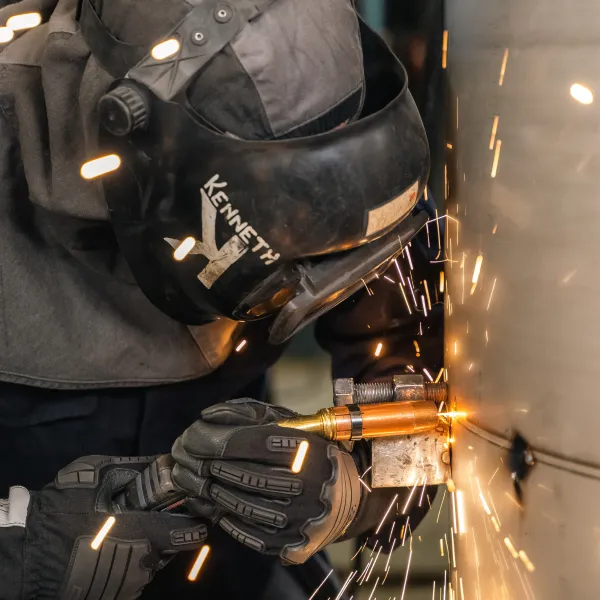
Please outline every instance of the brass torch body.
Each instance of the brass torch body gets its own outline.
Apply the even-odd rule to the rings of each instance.
[[[338,406],[319,410],[316,414],[291,418],[278,422],[279,426],[293,428],[316,433],[326,439],[339,441],[407,435],[434,429],[438,426],[438,411],[435,403],[428,401],[411,401],[409,402],[389,402],[377,404]]]

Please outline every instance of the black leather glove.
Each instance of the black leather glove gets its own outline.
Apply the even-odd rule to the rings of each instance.
[[[175,484],[197,499],[187,501],[188,509],[195,514],[210,518],[236,539],[259,552],[280,556],[286,563],[301,564],[312,555],[340,537],[352,523],[360,506],[362,494],[357,467],[351,455],[335,443],[327,441],[314,434],[276,426],[273,422],[294,415],[292,411],[249,400],[239,400],[213,406],[202,412],[202,418],[185,431],[173,446],[172,454],[176,463],[172,474]],[[310,443],[301,471],[295,474],[290,470],[298,447],[304,439]]]
[[[9,499],[0,502],[0,561],[11,560],[11,576],[0,584],[0,598],[8,600],[71,600],[75,599],[130,600],[137,598],[156,572],[177,552],[199,548],[206,537],[207,526],[192,517],[153,512],[120,512],[112,498],[152,461],[154,457],[140,458],[89,456],[77,460],[59,472],[54,482],[38,492],[30,492],[21,487],[11,488]],[[91,548],[91,543],[111,513],[115,516],[116,522],[98,549]]]

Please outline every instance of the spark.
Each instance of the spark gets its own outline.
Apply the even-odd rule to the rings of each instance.
[[[429,222],[426,222],[426,228],[427,240],[428,248],[430,248],[431,247],[430,240],[429,226]]]
[[[394,259],[394,264],[395,262],[396,267],[402,283],[404,285],[406,285],[405,282],[404,278],[402,273],[398,262],[397,259]]]
[[[416,489],[419,479],[417,478],[406,502],[402,511],[402,514],[406,514],[407,512],[408,507],[411,501],[413,495]]]
[[[492,516],[491,519],[493,525],[496,532],[499,533],[500,531],[500,526],[495,516]]]
[[[208,545],[204,545],[200,550],[194,563],[188,575],[188,581],[196,581],[201,568],[207,557],[210,551],[210,547]]]
[[[357,571],[352,571],[343,585],[341,589],[335,599],[336,600],[340,600],[340,599],[343,595],[345,591],[350,584],[355,575],[359,572]]]
[[[492,234],[495,235],[497,231],[498,225],[499,224],[495,224],[492,231]]]
[[[507,47],[504,52],[504,54],[500,72],[499,82],[499,86],[502,86],[505,74],[507,63],[509,53],[509,49]]]
[[[315,590],[308,600],[313,600],[315,596],[321,587],[322,587],[333,572],[332,568],[321,583]]]
[[[505,492],[505,496],[521,510],[524,510],[522,506],[507,492]]]
[[[452,550],[453,568],[456,569],[456,556],[454,538],[455,529],[451,528],[451,534]]]
[[[382,582],[382,586],[384,585],[386,580],[388,576],[390,571],[389,567],[386,567],[385,574],[384,578]]]
[[[453,149],[453,147],[451,143],[446,143],[446,147],[449,149]]]
[[[238,345],[235,350],[236,352],[240,352],[246,345],[247,343],[246,339],[242,340],[241,341]]]
[[[454,343],[454,354],[456,357],[458,349],[457,343],[457,340],[455,340]]]
[[[375,350],[375,356],[378,357],[380,356],[383,346],[384,345],[380,342],[379,341]]]
[[[422,488],[422,490],[418,506],[422,506],[422,502],[426,487],[427,478],[425,476]]]
[[[448,490],[444,489],[444,492],[438,513],[436,521],[437,524],[439,521],[440,516],[441,512],[443,506],[447,491]]]
[[[490,485],[495,476],[498,472],[500,467],[496,467],[498,468],[495,470],[488,483],[488,487]]]
[[[187,237],[178,245],[173,254],[175,260],[179,261],[183,260],[196,245],[196,239],[193,237]]]
[[[366,488],[368,492],[369,492],[373,491],[371,489],[362,478],[359,477],[359,480],[362,485]]]
[[[351,562],[352,561],[357,557],[359,553],[363,552],[365,548],[367,543],[368,543],[368,539],[366,539],[364,543],[351,558]]]
[[[419,335],[421,335],[422,337],[423,333],[422,326],[422,322],[419,322]]]
[[[414,269],[411,257],[409,248],[407,247],[406,246],[404,250],[406,253],[406,254],[411,271],[412,270]]]
[[[488,492],[491,504],[492,504],[492,508],[493,510],[499,526],[501,526],[501,522],[496,508],[494,503],[492,494],[490,490],[488,490]]]
[[[518,554],[519,557],[529,572],[533,572],[535,569],[535,567],[528,557],[524,550],[520,550]]]
[[[584,85],[578,83],[574,83],[570,88],[570,93],[573,98],[579,102],[586,105],[593,103],[594,97],[592,91]]]
[[[413,366],[411,365],[407,365],[407,369],[411,372],[414,373],[415,371]]]
[[[393,284],[395,284],[394,280],[389,277],[390,276],[384,275],[384,279],[386,279],[387,280]]]
[[[458,518],[458,529],[457,533],[460,535],[467,533],[466,520],[466,516],[464,499],[464,495],[463,491],[458,491],[457,489],[456,495]]]
[[[458,530],[457,529],[457,523],[456,506],[456,502],[455,493],[451,493],[451,497],[452,501],[451,500],[452,508],[452,515],[453,519],[454,531]],[[456,492],[456,489],[453,491]]]
[[[404,600],[404,598],[406,587],[409,572],[412,556],[412,547],[409,554],[409,556],[406,571],[405,576],[402,593],[401,598],[401,600]]]
[[[465,600],[464,590],[463,585],[463,580],[461,576],[460,581],[461,599],[464,600]]]
[[[361,280],[367,291],[369,296],[373,296],[374,295],[372,291],[368,286],[364,279],[361,279]]]
[[[175,38],[171,38],[160,43],[154,46],[151,51],[151,55],[155,60],[160,61],[175,55],[179,52],[181,46],[179,41]]]
[[[376,536],[379,532],[392,507],[398,498],[398,494],[395,494],[395,495],[387,509],[375,532]]]
[[[9,42],[14,38],[14,34],[13,30],[7,27],[0,27],[0,44],[8,43]]]
[[[409,277],[408,282],[409,286],[413,300],[414,306],[417,311],[418,309],[418,304],[416,300],[416,298],[411,280]]]
[[[406,295],[403,286],[399,284],[399,286],[402,292],[403,297],[410,315],[412,315],[412,311],[410,306]]]
[[[470,363],[469,368],[468,366],[468,371],[471,371],[474,365],[474,363]]]
[[[303,464],[305,458],[309,447],[309,441],[303,440],[300,444],[296,453],[291,469],[292,473],[298,473],[301,471]]]
[[[424,286],[426,294],[427,302],[428,307],[431,312],[432,308],[430,296],[428,288],[427,280],[424,280]]]
[[[496,135],[499,121],[499,117],[497,114],[494,118],[491,135],[489,147],[489,150],[493,150]]]
[[[461,304],[464,304],[465,288],[465,270],[466,254],[467,253],[463,252],[462,262],[460,267],[462,271],[462,287]]]
[[[16,31],[34,28],[41,24],[42,20],[41,14],[37,12],[30,13],[25,13],[12,16],[7,20],[6,27],[12,31]]]
[[[82,178],[88,180],[93,179],[114,171],[120,167],[121,163],[120,157],[114,154],[110,154],[87,162],[82,165],[80,172]]]
[[[459,127],[459,98],[457,95],[456,102],[456,128],[458,131]]]
[[[432,382],[434,381],[433,378],[429,372],[425,367],[423,370],[423,371],[431,383]]]
[[[448,197],[448,183],[447,168],[447,164],[444,164],[444,198],[447,199]]]
[[[424,197],[425,201],[428,201],[428,191],[427,186],[425,186],[424,191]]]
[[[380,547],[374,560],[370,570],[364,582],[368,582],[376,564],[380,555],[382,548],[383,547]]]
[[[360,581],[360,579],[365,577],[368,571],[369,570],[373,559],[371,558],[370,558],[366,566],[360,576],[358,577],[357,582],[361,586],[363,582]]]
[[[504,542],[511,555],[512,555],[514,559],[518,559],[519,555],[514,545],[510,539],[509,537],[504,537]]]
[[[409,528],[408,524],[409,522],[410,517],[407,517],[407,519],[405,525],[406,526],[403,526],[402,546],[404,546],[406,537],[406,534]]]
[[[486,346],[489,340],[488,334],[488,330],[486,328],[485,332],[485,336],[486,344]]]
[[[445,278],[444,271],[440,271],[440,280],[439,287],[440,293],[443,293],[444,292],[445,284]]]
[[[496,146],[494,156],[492,168],[491,173],[491,178],[495,178],[497,174],[498,165],[502,142],[499,138],[496,142]]]
[[[435,379],[434,383],[438,383],[440,380],[444,372],[444,368],[442,367],[439,372]]]
[[[447,58],[448,36],[448,30],[444,30],[443,32],[442,49],[442,68],[446,70],[447,64]]]
[[[364,478],[366,474],[370,471],[371,471],[372,467],[372,465],[368,467],[361,476],[363,478]]]
[[[373,595],[377,586],[379,582],[379,578],[378,576],[374,585],[370,595],[368,599],[368,600],[372,600]]]
[[[444,557],[443,542],[443,538],[440,538],[440,551],[441,557]]]
[[[416,356],[418,357],[420,354],[420,348],[417,340],[413,340],[413,344],[415,348]]]
[[[491,291],[488,302],[486,310],[489,310],[491,303],[495,287],[497,279],[496,277],[493,282],[492,290]]]
[[[436,217],[435,220],[437,228],[438,238],[438,253],[435,259],[436,260],[440,257],[441,253],[441,236],[438,217],[438,212],[436,208],[435,213]]]
[[[115,516],[109,516],[96,536],[91,543],[91,548],[94,550],[98,550],[107,535],[114,525],[116,521]]]
[[[388,542],[390,542],[393,532],[393,531],[395,527],[396,521],[394,520],[392,524],[388,538]]]
[[[443,596],[444,600],[446,600],[446,587],[447,573],[445,569],[444,575],[444,579]]]
[[[473,295],[477,285],[480,275],[483,258],[481,252],[477,257],[474,268],[472,279],[472,286],[470,294]]]
[[[386,564],[386,570],[389,569],[389,565],[392,555],[396,541],[395,537],[394,540],[393,540]]]
[[[432,596],[432,600],[435,600],[435,587],[436,583],[434,579],[433,584],[433,589]]]

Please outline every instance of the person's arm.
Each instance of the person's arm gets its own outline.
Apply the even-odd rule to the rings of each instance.
[[[0,501],[0,600],[54,600],[58,598],[101,597],[107,600],[133,600],[174,553],[198,548],[206,538],[207,526],[191,517],[136,511],[123,512],[113,501],[118,492],[151,463],[151,458],[88,456],[79,459],[61,470],[53,482],[37,493],[18,486],[10,488],[9,497]],[[98,546],[92,542],[110,517],[116,519],[113,526]]]

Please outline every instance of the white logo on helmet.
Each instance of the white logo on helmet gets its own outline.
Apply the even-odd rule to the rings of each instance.
[[[254,253],[260,253],[259,257],[266,265],[270,265],[281,257],[279,253],[273,253],[269,244],[246,222],[242,221],[238,209],[234,209],[223,189],[228,185],[226,181],[219,181],[220,175],[216,174],[200,189],[202,200],[202,240],[197,242],[189,254],[203,255],[210,261],[196,277],[209,289],[222,275],[250,249]],[[235,234],[224,244],[219,248],[216,243],[216,227],[217,211],[224,216],[227,223],[235,230]],[[181,240],[170,238],[163,238],[175,249],[181,244]]]

